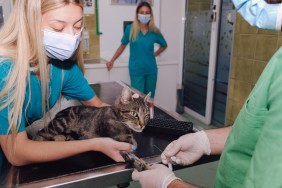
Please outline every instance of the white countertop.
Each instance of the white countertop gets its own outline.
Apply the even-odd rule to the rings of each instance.
[[[103,59],[97,60],[95,58],[94,62],[96,63],[86,63],[84,64],[85,68],[106,68],[106,65],[107,61]],[[169,61],[157,61],[157,65],[159,66],[174,65],[178,66],[177,62]],[[116,60],[115,65],[114,63],[114,67],[128,67],[128,62],[123,60]],[[88,61],[90,60],[85,60]]]

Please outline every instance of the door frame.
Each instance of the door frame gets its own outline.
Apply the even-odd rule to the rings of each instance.
[[[202,115],[187,107],[184,107],[184,111],[188,114],[208,125],[211,124],[212,118],[213,107],[214,91],[215,82],[216,64],[217,59],[218,43],[219,24],[220,22],[221,0],[212,0],[211,3],[211,8],[215,7],[214,8],[213,13],[215,20],[212,21],[211,28],[210,52],[209,55],[209,66],[208,75],[207,92],[206,105],[205,116]],[[188,0],[185,2],[187,3],[186,8],[190,5],[188,5]],[[187,16],[187,12],[185,12],[185,16]]]

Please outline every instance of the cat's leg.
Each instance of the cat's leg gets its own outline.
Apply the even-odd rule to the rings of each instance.
[[[125,161],[126,162],[130,164],[136,169],[140,172],[141,171],[147,170],[150,169],[150,164],[149,164],[142,159],[138,158],[133,152],[121,151],[120,150],[120,154],[121,154]]]
[[[75,138],[71,135],[65,135],[66,139],[66,141],[80,140],[82,139],[77,139]]]
[[[46,141],[46,139],[44,137],[36,135],[36,136],[33,137],[32,140],[39,141]]]
[[[39,131],[38,132],[32,139],[32,140],[39,141],[51,141],[53,137],[47,132],[45,131],[47,130],[43,129]]]
[[[67,140],[65,136],[63,135],[56,135],[53,137],[54,141],[66,141]]]
[[[129,143],[135,146],[136,146],[137,149],[137,141],[132,137],[134,136],[130,134],[126,134],[124,135],[118,135],[113,138],[114,139],[118,141],[125,142]]]
[[[70,137],[69,133],[72,121],[71,121],[66,117],[60,118],[58,117],[57,119],[53,119],[45,129],[46,133],[50,138],[49,140],[54,141],[63,141],[74,140],[69,138]]]
[[[36,141],[65,141],[67,140],[66,136],[65,136],[61,134],[56,133],[58,132],[54,132],[54,131],[47,128],[43,128],[45,129],[39,131],[32,139]]]

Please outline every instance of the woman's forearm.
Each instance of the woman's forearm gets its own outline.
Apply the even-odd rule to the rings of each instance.
[[[126,46],[121,44],[118,48],[110,61],[113,62],[121,55],[124,50]]]
[[[93,97],[93,98],[87,101],[81,101],[82,104],[88,106],[92,106],[99,107],[108,106],[110,105],[104,102],[99,98],[96,96]]]
[[[96,142],[92,140],[70,141],[66,142],[44,141],[46,142],[33,141],[28,139],[25,130],[24,132],[18,133],[15,140],[10,136],[6,136],[7,140],[6,144],[1,138],[1,146],[6,156],[10,163],[16,166],[20,166],[32,163],[35,163],[51,161],[62,159],[68,157],[94,149],[96,149],[92,147],[99,144],[93,142]],[[12,149],[12,145],[14,141],[16,141],[14,149]]]
[[[161,47],[154,53],[155,57],[160,55],[163,51],[166,51],[164,50],[168,47],[167,46],[165,47]]]

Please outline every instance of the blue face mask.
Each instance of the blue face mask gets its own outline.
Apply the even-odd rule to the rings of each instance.
[[[138,19],[140,22],[141,23],[144,25],[149,23],[150,19],[151,19],[151,15],[149,14],[144,15],[146,14],[138,14]]]
[[[276,30],[280,31],[282,28],[281,29],[282,23],[282,6],[279,2],[279,4],[268,4],[263,0],[254,0],[256,1],[248,0],[232,0],[238,12],[242,15],[245,20],[253,26],[254,26],[258,28]]]
[[[74,35],[67,34],[63,33],[46,30],[44,30],[44,45],[46,52],[47,56],[54,59],[58,59],[62,61],[63,61],[72,57],[78,47],[80,41],[81,35],[81,30],[78,34]]]

